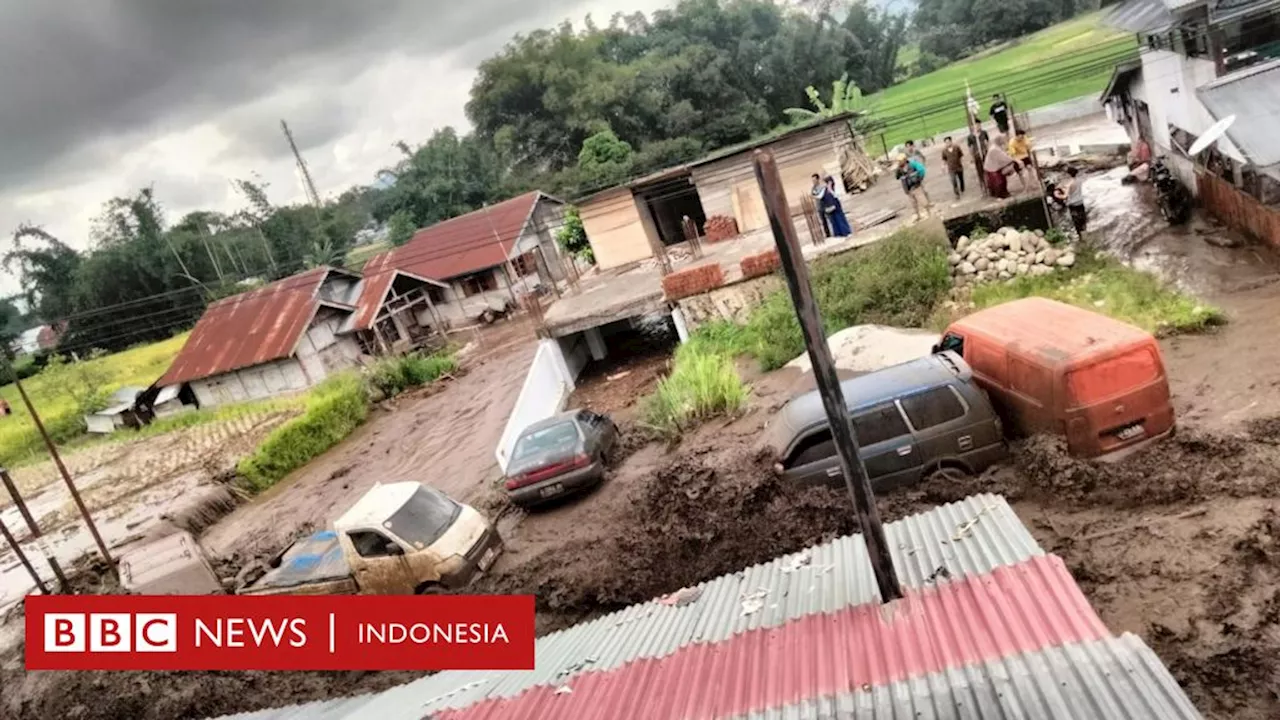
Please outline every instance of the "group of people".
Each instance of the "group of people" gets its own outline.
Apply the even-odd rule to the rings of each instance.
[[[1010,196],[1008,183],[1010,176],[1017,175],[1020,192],[1025,192],[1029,187],[1024,173],[1030,170],[1034,179],[1031,141],[1024,129],[1015,129],[1010,139],[1009,106],[1000,94],[995,94],[988,113],[996,126],[995,135],[989,135],[980,122],[967,139],[970,153],[981,157],[982,180],[992,197],[1006,198]],[[895,177],[910,200],[917,220],[932,213],[932,203],[924,184],[927,169],[924,155],[910,139],[904,145],[895,162]],[[818,206],[826,235],[842,237],[852,235],[852,230],[836,191],[834,179],[814,174],[812,194]],[[941,155],[955,196],[959,199],[966,189],[964,165],[965,151],[947,135]],[[1070,169],[1068,183],[1056,189],[1056,199],[1067,206],[1077,232],[1083,232],[1086,218],[1080,184],[1075,171]],[[972,107],[976,117],[976,102]]]

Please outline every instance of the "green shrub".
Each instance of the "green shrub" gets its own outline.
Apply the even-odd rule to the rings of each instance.
[[[948,246],[943,238],[917,228],[909,228],[898,232],[882,241],[846,256],[822,260],[814,264],[813,284],[826,335],[854,325],[875,323],[906,327],[920,326],[927,321],[936,305],[944,298],[951,284],[947,255]],[[753,355],[764,370],[776,369],[804,351],[804,343],[789,292],[784,289],[770,296],[751,316],[746,327],[745,351]]]
[[[402,356],[383,358],[372,369],[369,376],[369,383],[385,398],[393,397],[410,388],[427,384],[457,369],[457,364],[452,355],[440,353],[426,356],[414,353]]]
[[[367,388],[359,376],[353,373],[343,373],[326,380],[313,390],[307,400],[304,413],[273,430],[253,453],[239,463],[238,470],[248,488],[254,491],[261,491],[273,485],[294,470],[338,444],[363,423],[368,414],[369,400]]]
[[[644,423],[666,437],[672,438],[696,424],[714,416],[738,412],[746,400],[746,388],[738,374],[729,355],[700,347],[686,344],[677,350],[672,373],[659,384],[654,394],[647,398],[643,407]]]
[[[1220,310],[1166,285],[1155,275],[1131,268],[1083,247],[1077,254],[1077,263],[1069,272],[1057,271],[1048,275],[1032,277],[1024,276],[1007,283],[993,283],[976,286],[971,297],[978,310],[1028,296],[1046,297],[1120,319],[1158,335],[1202,331],[1208,327],[1226,323],[1226,318]]]

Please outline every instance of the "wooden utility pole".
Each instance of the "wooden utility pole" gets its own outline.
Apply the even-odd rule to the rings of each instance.
[[[37,429],[44,441],[54,463],[65,483],[74,502],[78,509],[110,570],[113,574],[117,571],[112,557],[92,518],[90,513],[82,498],[44,425],[6,355],[5,363],[14,378],[14,383]]]
[[[796,230],[790,216],[788,202],[774,156],[770,151],[756,150],[752,161],[797,316],[803,332],[819,393],[823,402],[847,488],[851,494],[882,601],[889,602],[903,597],[876,506],[874,496],[852,427],[850,415],[830,352]]]
[[[15,538],[0,518],[0,533],[11,547],[20,562],[32,578],[38,589],[45,594],[51,594],[49,589],[40,576],[23,551]]]
[[[64,592],[71,592],[70,585],[51,548],[41,540],[42,534],[37,523],[32,515],[7,469],[0,467],[0,479],[28,527],[33,539],[41,550],[46,562],[50,567]]]

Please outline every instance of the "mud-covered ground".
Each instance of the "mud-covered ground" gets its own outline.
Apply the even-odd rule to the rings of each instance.
[[[1164,349],[1181,424],[1177,436],[1114,465],[1071,460],[1056,440],[1035,439],[1017,444],[1009,465],[980,478],[921,487],[877,498],[886,522],[977,492],[1002,492],[1046,550],[1062,556],[1108,628],[1137,633],[1157,651],[1206,717],[1257,720],[1280,717],[1280,420],[1280,337],[1274,329],[1280,285],[1262,282],[1205,292],[1229,313],[1232,323],[1211,335],[1166,339]],[[625,432],[628,455],[598,490],[531,514],[509,509],[491,483],[493,434],[502,428],[491,416],[519,390],[504,371],[531,351],[514,333],[509,343],[487,344],[465,375],[431,398],[409,398],[394,412],[378,416],[360,435],[303,472],[291,487],[239,511],[209,535],[228,558],[228,570],[277,550],[302,525],[319,522],[361,491],[367,469],[449,468],[443,483],[499,520],[509,550],[473,591],[536,593],[542,633],[857,530],[847,495],[822,488],[800,491],[777,482],[757,448],[761,427],[789,396],[812,386],[812,377],[789,369],[765,375],[747,371],[753,397],[742,417],[703,426],[675,448],[647,442],[638,431]],[[413,673],[22,673],[19,658],[9,657],[0,679],[0,718],[195,718],[385,689],[414,677]],[[664,363],[651,355],[635,365],[615,364],[586,383],[574,400],[616,414],[627,427],[637,397],[653,384]],[[1180,241],[1156,238],[1156,247],[1181,249]],[[245,536],[267,538],[246,545]]]

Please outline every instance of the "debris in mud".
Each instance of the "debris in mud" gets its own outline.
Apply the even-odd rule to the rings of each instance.
[[[235,509],[242,499],[228,485],[216,484],[206,488],[202,493],[189,504],[182,507],[173,513],[160,516],[162,520],[166,520],[178,529],[188,532],[196,536]]]

